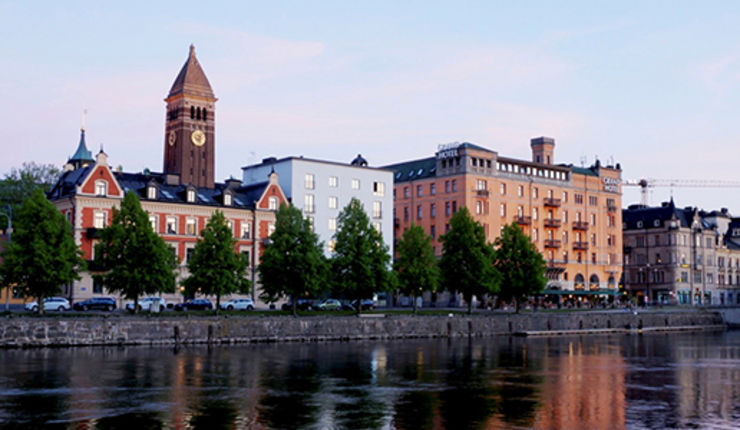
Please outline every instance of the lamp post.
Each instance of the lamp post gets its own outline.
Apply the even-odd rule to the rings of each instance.
[[[0,215],[5,216],[7,220],[7,230],[8,244],[12,243],[11,242],[12,230],[12,206],[8,204],[6,207],[7,212],[0,211]],[[9,310],[9,306],[10,286],[7,287],[5,306],[5,310],[7,311]]]

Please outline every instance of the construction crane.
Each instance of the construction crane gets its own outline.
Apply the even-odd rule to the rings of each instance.
[[[645,178],[641,179],[631,179],[622,181],[624,186],[637,186],[641,187],[641,205],[648,206],[648,189],[656,187],[672,187],[711,188],[740,188],[740,181],[708,180],[676,179],[666,179]]]

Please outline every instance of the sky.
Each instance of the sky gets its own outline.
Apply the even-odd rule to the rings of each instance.
[[[531,159],[530,138],[544,135],[556,139],[555,162],[580,165],[621,163],[623,180],[644,178],[740,181],[737,159],[740,153],[740,1],[692,1],[358,1],[114,2],[0,1],[0,113],[5,137],[0,145],[0,175],[28,161],[63,165],[76,148],[84,108],[88,147],[96,154],[102,145],[111,164],[127,171],[162,170],[166,94],[187,57],[191,42],[218,99],[216,106],[216,180],[241,176],[241,167],[271,156],[297,156],[349,162],[360,152],[374,167],[433,155],[439,144],[469,141],[508,157]],[[714,209],[725,207],[740,217],[740,188],[660,188],[650,191],[651,205],[673,197],[677,205]],[[638,188],[624,187],[623,206],[640,201]]]

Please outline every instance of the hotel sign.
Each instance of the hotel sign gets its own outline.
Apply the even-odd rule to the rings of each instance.
[[[438,146],[437,158],[442,159],[453,158],[459,156],[459,150],[460,142],[452,142],[454,143],[442,144]]]
[[[607,192],[618,193],[619,191],[619,185],[622,181],[618,178],[604,177],[602,178],[603,184],[603,190]]]

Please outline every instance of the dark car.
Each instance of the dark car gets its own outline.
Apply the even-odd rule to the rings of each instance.
[[[296,303],[297,310],[305,311],[309,311],[313,310],[313,304],[312,300],[308,299],[298,299]],[[285,311],[292,311],[292,302],[289,302],[282,305],[281,309]]]
[[[373,299],[361,299],[361,310],[370,310],[374,309],[376,305]],[[355,300],[348,304],[342,304],[342,310],[351,310],[355,311],[357,308],[357,300]]]
[[[213,305],[209,300],[205,299],[192,299],[185,302],[175,305],[175,311],[192,310],[209,310],[213,309]]]
[[[100,310],[111,311],[115,310],[117,306],[116,302],[113,298],[105,297],[96,297],[84,301],[78,302],[73,304],[73,309],[77,311]]]

